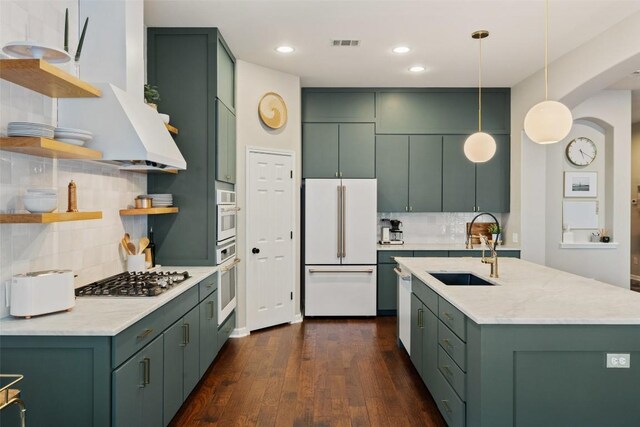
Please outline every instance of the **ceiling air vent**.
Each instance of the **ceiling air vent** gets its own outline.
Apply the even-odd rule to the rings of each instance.
[[[335,47],[358,47],[360,43],[360,40],[337,39],[332,40],[332,46]]]

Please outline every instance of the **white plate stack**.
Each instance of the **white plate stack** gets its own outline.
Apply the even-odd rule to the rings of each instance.
[[[93,134],[90,132],[85,130],[59,127],[55,129],[55,139],[59,141],[75,145],[81,146],[93,139]]]
[[[7,129],[7,135],[11,137],[35,137],[54,138],[54,131],[55,127],[47,124],[30,122],[9,122]]]
[[[173,206],[173,198],[172,194],[148,194],[150,195],[145,195],[141,197],[149,197],[153,199],[153,207],[168,207]]]

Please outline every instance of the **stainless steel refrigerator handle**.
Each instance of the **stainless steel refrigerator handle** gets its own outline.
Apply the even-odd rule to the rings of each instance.
[[[347,217],[346,213],[347,207],[347,186],[343,184],[342,189],[342,258],[345,258],[347,255]]]
[[[407,280],[411,279],[411,276],[409,275],[403,275],[403,273],[399,268],[395,267],[394,270],[395,273],[403,280]]]
[[[310,270],[309,268],[309,273],[360,273],[373,274],[374,270],[373,268],[355,269],[315,269],[311,268]]]
[[[337,258],[341,258],[342,225],[342,206],[341,208],[342,201],[341,186],[337,186]]]

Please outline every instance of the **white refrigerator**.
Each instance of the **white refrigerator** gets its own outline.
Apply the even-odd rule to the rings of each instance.
[[[376,274],[377,183],[375,179],[306,179],[305,184],[305,316],[376,316]]]

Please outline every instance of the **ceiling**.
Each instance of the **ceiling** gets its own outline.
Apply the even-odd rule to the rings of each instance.
[[[300,76],[303,86],[366,87],[462,87],[477,86],[478,42],[471,39],[470,34],[477,29],[488,29],[492,35],[483,41],[483,86],[513,86],[542,67],[544,55],[544,2],[540,0],[339,0],[215,0],[201,1],[179,0],[145,0],[145,22],[148,27],[158,26],[189,27],[202,26],[219,27],[236,58]],[[640,10],[640,0],[550,0],[550,60],[560,57],[629,16]],[[336,39],[360,39],[360,47],[332,47],[330,41]],[[275,47],[284,44],[292,45],[297,51],[287,55],[275,52]],[[391,49],[398,45],[409,45],[413,51],[404,55],[392,54]],[[425,66],[428,71],[416,74],[408,71],[409,67],[417,64]]]

